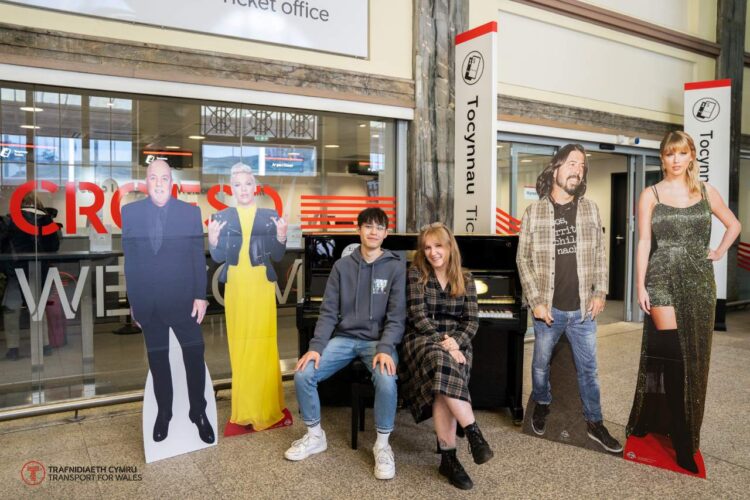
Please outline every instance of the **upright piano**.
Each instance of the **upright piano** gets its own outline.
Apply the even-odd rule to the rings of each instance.
[[[479,329],[473,341],[474,361],[469,385],[473,406],[480,409],[509,408],[514,422],[522,422],[523,341],[526,330],[527,310],[521,307],[521,286],[515,259],[518,241],[516,236],[468,235],[456,235],[464,267],[472,272],[477,286],[479,311]],[[327,280],[333,265],[343,254],[347,254],[359,244],[359,235],[320,233],[305,236],[304,270],[305,296],[297,306],[298,345],[300,357],[306,352],[315,327]],[[321,402],[330,405],[345,405],[349,403],[351,374],[344,370],[318,386]],[[382,246],[402,255],[407,262],[412,262],[418,238],[413,234],[389,234]]]

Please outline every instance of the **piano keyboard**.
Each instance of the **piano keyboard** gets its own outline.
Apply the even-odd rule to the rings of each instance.
[[[478,313],[478,318],[503,319],[513,319],[514,315],[512,311],[508,310],[493,310],[485,309],[487,310],[480,309]]]

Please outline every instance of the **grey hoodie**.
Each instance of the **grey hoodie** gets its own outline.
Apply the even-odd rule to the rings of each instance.
[[[309,349],[321,354],[332,336],[341,336],[367,340],[379,340],[376,353],[385,353],[393,356],[397,344],[401,342],[404,333],[406,313],[405,280],[405,263],[399,255],[384,249],[382,255],[371,264],[363,260],[359,247],[352,254],[336,261],[327,282],[324,296],[315,330],[314,337],[310,342]]]

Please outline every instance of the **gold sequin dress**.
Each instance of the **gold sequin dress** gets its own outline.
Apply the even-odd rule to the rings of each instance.
[[[704,410],[716,301],[716,291],[712,261],[707,258],[710,241],[712,214],[705,187],[701,185],[702,200],[685,208],[669,206],[659,202],[658,192],[654,189],[658,201],[652,212],[652,249],[646,275],[646,285],[652,307],[673,306],[675,310],[678,341],[665,349],[665,342],[659,337],[666,335],[657,331],[649,315],[645,317],[639,370],[634,401],[626,431],[628,435],[643,435],[648,432],[675,436],[675,426],[680,424],[673,416],[677,413],[683,413],[686,438],[694,453],[699,447],[700,431]],[[683,401],[684,411],[676,412],[668,402],[669,394],[664,387],[669,385],[668,361],[676,361],[670,365],[681,367],[676,382],[684,381],[684,391],[680,391]]]

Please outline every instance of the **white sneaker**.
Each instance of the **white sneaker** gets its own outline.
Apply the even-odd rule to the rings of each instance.
[[[327,449],[327,443],[325,433],[323,430],[320,436],[312,435],[308,432],[300,439],[293,442],[291,447],[284,454],[285,458],[292,461],[300,461],[314,454],[321,453]]]
[[[390,445],[386,445],[385,447],[379,448],[373,447],[373,453],[375,461],[374,474],[377,479],[385,480],[394,478],[396,469],[394,455]]]

